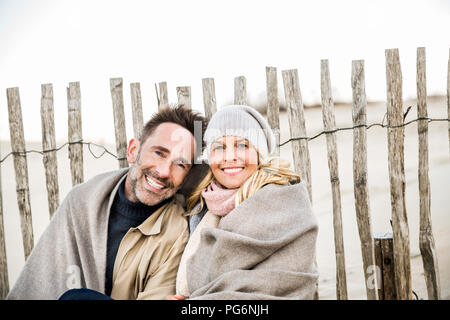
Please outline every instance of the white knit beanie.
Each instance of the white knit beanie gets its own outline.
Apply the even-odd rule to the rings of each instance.
[[[247,139],[258,151],[262,161],[270,155],[274,151],[276,142],[274,134],[268,123],[262,115],[253,108],[245,105],[229,105],[222,108],[214,114],[210,120],[205,133],[204,139],[206,146],[207,159],[209,161],[212,143],[218,139],[227,136],[238,136]]]

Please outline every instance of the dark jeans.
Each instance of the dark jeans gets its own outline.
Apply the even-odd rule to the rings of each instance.
[[[60,296],[59,300],[113,300],[112,298],[104,294],[97,291],[90,289],[82,288],[80,289],[72,289],[67,291],[63,294]]]

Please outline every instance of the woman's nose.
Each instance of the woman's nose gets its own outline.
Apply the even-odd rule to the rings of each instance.
[[[233,161],[237,159],[237,155],[236,150],[235,148],[226,148],[224,155],[224,161]]]

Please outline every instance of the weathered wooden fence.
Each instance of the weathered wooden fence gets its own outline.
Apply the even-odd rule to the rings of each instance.
[[[353,134],[353,169],[355,212],[360,238],[367,299],[412,299],[410,256],[410,238],[405,203],[404,151],[404,130],[402,86],[402,77],[398,49],[390,49],[386,51],[387,120],[389,178],[392,210],[392,234],[376,236],[372,233],[368,188],[366,131],[367,127],[364,60],[352,61],[351,86],[353,95],[352,102]],[[420,250],[422,256],[429,299],[440,299],[439,272],[433,235],[431,228],[430,193],[428,171],[428,130],[426,81],[425,48],[417,48],[417,83],[419,150],[420,231]],[[336,299],[348,299],[344,249],[340,186],[337,150],[334,106],[328,60],[321,60],[321,96],[323,116],[323,126],[326,137],[333,210],[333,220],[336,266]],[[7,88],[7,96],[12,150],[16,175],[16,189],[26,259],[34,246],[26,154],[20,100],[18,88]],[[284,89],[294,163],[293,167],[306,182],[309,195],[312,201],[311,170],[307,131],[297,69],[281,71]],[[46,173],[49,213],[51,217],[59,205],[58,172],[57,168],[52,84],[43,84],[41,103],[43,160]],[[67,91],[68,115],[69,126],[68,137],[71,176],[73,185],[83,182],[83,145],[81,118],[81,91],[79,82],[70,82]],[[111,78],[110,85],[114,119],[117,156],[120,168],[129,166],[126,159],[127,143],[125,124],[122,78]],[[267,118],[279,141],[280,120],[279,115],[277,68],[266,66],[267,100]],[[4,298],[9,290],[4,232],[1,178],[0,180],[0,298]],[[132,106],[134,136],[138,136],[143,126],[141,90],[139,83],[130,83],[130,89]],[[204,113],[208,119],[217,111],[214,78],[204,78],[202,82]],[[234,79],[234,104],[247,104],[246,77],[240,76]],[[162,81],[156,86],[158,110],[169,105],[167,83]],[[178,103],[191,107],[191,87],[176,87]],[[449,57],[447,92],[448,114],[450,119],[450,54]],[[370,278],[376,270],[381,286],[377,287]],[[279,156],[279,146],[275,152]]]

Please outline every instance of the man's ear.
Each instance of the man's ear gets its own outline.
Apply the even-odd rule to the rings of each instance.
[[[136,138],[134,138],[129,141],[127,152],[127,159],[129,164],[133,164],[136,162],[140,147],[140,141]]]

